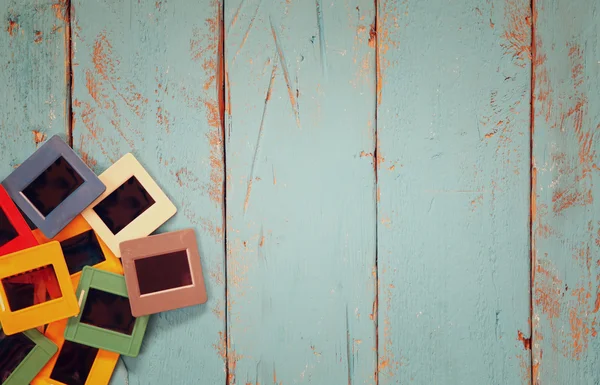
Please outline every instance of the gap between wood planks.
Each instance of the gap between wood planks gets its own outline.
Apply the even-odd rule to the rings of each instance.
[[[64,11],[65,19],[65,52],[66,56],[65,60],[66,66],[66,105],[67,137],[67,142],[72,149],[73,146],[73,127],[74,119],[72,107],[73,85],[73,69],[72,65],[73,53],[72,28],[71,30],[72,18],[72,5],[71,0],[65,0],[61,5],[65,7]]]
[[[375,370],[374,375],[375,381],[375,385],[379,385],[379,320],[378,316],[379,306],[379,280],[378,245],[379,205],[379,190],[378,171],[379,167],[378,142],[378,115],[380,99],[380,94],[377,90],[380,79],[377,78],[381,75],[380,67],[379,42],[378,30],[380,30],[379,19],[379,13],[378,0],[374,0],[375,14],[374,28],[375,42],[375,63],[376,71],[374,89],[376,90],[375,97],[374,138],[373,158],[375,179],[375,270],[375,295],[373,308],[373,312],[375,328]]]
[[[531,23],[530,42],[530,59],[531,63],[530,74],[531,81],[530,86],[530,146],[529,150],[530,166],[530,212],[529,219],[530,275],[529,298],[530,312],[529,316],[530,336],[530,379],[531,385],[535,385],[538,371],[534,356],[535,348],[535,338],[533,316],[534,318],[534,293],[535,271],[536,258],[535,247],[534,225],[536,212],[536,192],[537,170],[535,166],[535,160],[533,156],[534,144],[534,138],[535,98],[535,69],[537,49],[536,44],[536,25],[537,17],[536,0],[530,0]]]
[[[222,220],[223,224],[224,270],[225,315],[224,320],[225,358],[225,384],[229,385],[232,378],[229,367],[230,353],[229,348],[230,344],[228,331],[229,327],[228,294],[228,245],[227,216],[227,164],[226,149],[225,126],[225,110],[232,107],[226,105],[227,101],[226,88],[226,78],[227,76],[224,56],[225,52],[225,0],[219,2],[219,31],[218,60],[218,64],[216,84],[217,90],[221,129],[222,147],[223,176],[222,193]]]

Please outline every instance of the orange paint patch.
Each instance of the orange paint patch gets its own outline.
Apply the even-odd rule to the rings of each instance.
[[[582,243],[581,247],[576,247],[574,250],[573,259],[578,262],[579,266],[586,270],[587,275],[590,275],[591,271],[592,260],[592,256],[589,244]]]
[[[184,187],[189,188],[194,190],[198,188],[199,178],[191,171],[188,168],[184,167],[176,171],[174,174],[178,183],[180,187]]]
[[[34,36],[34,43],[38,44],[42,42],[43,38],[43,32],[39,31],[35,31]]]
[[[46,140],[47,136],[46,134],[36,130],[34,130],[32,131],[34,138],[34,142],[37,148],[38,145],[39,147],[39,144]]]
[[[217,98],[219,106],[219,110],[222,134],[223,141],[225,137],[225,115],[227,108],[227,104],[225,100],[226,92],[225,88],[226,84],[226,77],[227,77],[225,65],[225,54],[224,50],[225,32],[222,21],[220,18],[221,12],[220,13],[221,6],[219,2],[212,4],[219,9],[218,16],[219,14],[219,26],[218,33],[219,41],[217,53],[218,63],[216,70],[216,82]]]
[[[171,133],[170,129],[171,123],[170,113],[162,108],[163,107],[158,107],[156,112],[157,124],[160,126],[164,129],[166,133]]]
[[[59,20],[66,23],[69,22],[68,17],[68,12],[69,0],[57,0],[52,6],[52,8],[55,14],[55,17]]]
[[[90,95],[98,105],[102,108],[106,109],[110,108],[110,104],[109,104],[107,95],[104,95],[103,92],[102,83],[95,78],[94,74],[90,70],[86,70],[86,87]]]
[[[475,198],[471,200],[471,211],[474,212],[483,202],[484,196],[482,193]]]
[[[138,117],[143,118],[145,114],[145,110],[144,105],[148,103],[148,98],[146,98],[140,93],[136,91],[136,86],[130,82],[125,89],[128,92],[119,92],[118,94],[126,104]]]
[[[378,303],[377,298],[372,304],[372,311],[370,315],[369,316],[370,320],[374,321],[377,319]],[[374,275],[376,274],[376,270],[375,269],[373,273]]]
[[[10,36],[13,37],[18,30],[21,28],[16,20],[10,20],[8,21],[9,23],[7,29],[6,29]]]
[[[372,23],[369,32],[369,38],[368,43],[370,47],[375,48],[376,43],[377,39],[376,22]]]
[[[217,302],[213,308],[211,309],[213,314],[217,319],[221,320],[225,320],[225,313],[224,309],[223,309],[220,301],[217,301]]]
[[[229,350],[228,348],[227,364],[228,370],[227,385],[234,385],[236,382],[235,378],[237,362],[243,357],[239,355],[233,350],[231,348],[231,339],[228,339],[228,344]],[[259,383],[255,385],[260,385]]]
[[[220,2],[212,0],[211,4],[214,8],[214,17],[205,20],[205,28],[193,28],[189,49],[192,61],[199,62],[204,74],[205,82],[202,87],[202,92],[207,95],[203,97],[196,97],[186,96],[187,102],[194,101],[190,104],[195,107],[204,106],[206,117],[210,130],[206,135],[210,144],[209,161],[211,170],[210,175],[210,182],[207,188],[209,197],[215,203],[221,206],[223,199],[224,177],[224,123],[225,105],[222,101],[224,95],[222,90],[225,79],[221,49],[224,32],[221,27],[220,8]]]
[[[564,352],[567,356],[578,361],[584,352],[588,349],[590,338],[596,335],[596,316],[589,311],[590,304],[589,300],[591,296],[591,292],[582,286],[572,291],[571,295],[577,300],[569,310],[569,323],[571,330],[570,334],[571,340],[571,345],[567,347]]]
[[[385,290],[384,298],[386,299],[386,308],[384,309],[383,332],[383,346],[379,348],[381,349],[379,359],[377,370],[377,376],[384,375],[388,378],[394,377],[400,366],[400,362],[396,359],[392,339],[392,328],[389,316],[389,312],[391,309],[392,290],[393,286],[389,285]]]
[[[247,187],[245,196],[243,209],[244,213],[246,212],[249,205],[249,199],[252,191],[253,181],[254,180],[249,180],[247,184]]]
[[[583,62],[583,52],[579,44],[569,43],[567,45],[569,49],[568,56],[571,58],[572,62],[571,74],[574,85],[577,88],[583,84],[584,67]]]
[[[555,190],[552,197],[553,207],[554,213],[559,213],[568,208],[575,206],[583,206],[593,203],[593,198],[591,190],[586,191],[588,192],[575,191],[565,188]]]
[[[545,64],[548,55],[541,53],[543,52],[542,48],[543,48],[542,42],[539,37],[536,37],[535,42],[535,56],[533,59],[532,65],[534,69],[533,78],[533,84],[535,84],[534,97],[538,103],[536,106],[536,116],[544,116],[546,122],[550,121],[553,103],[553,88]]]
[[[531,22],[530,7],[525,5],[524,1],[516,0],[505,0],[505,18],[507,21],[507,28],[503,35],[505,41],[502,45],[506,52],[510,53],[515,59],[516,64],[523,67],[530,63],[531,57]]]
[[[103,82],[107,83],[110,88],[129,108],[131,111],[141,118],[145,116],[145,107],[148,103],[148,99],[136,90],[136,86],[132,83],[128,82],[126,86],[118,90],[116,84],[121,82],[121,78],[117,75],[117,69],[115,64],[120,61],[114,58],[112,46],[106,35],[106,31],[102,31],[97,37],[95,41],[92,56],[92,62],[97,74]],[[120,115],[117,110],[114,98],[110,98],[106,95],[101,95],[108,99],[104,101],[102,108],[108,108],[109,105],[113,105],[113,111],[116,117]],[[115,127],[123,138],[128,140],[116,123]],[[101,80],[96,80],[97,84]]]
[[[537,385],[539,384],[538,380],[539,378],[539,372],[540,362],[537,362],[532,365],[532,373],[534,384]],[[540,358],[541,360],[541,357]]]
[[[230,118],[232,113],[231,107],[232,109],[231,100],[231,89],[229,79],[229,75],[227,70],[225,70],[225,83],[226,87],[225,90],[227,98],[226,104],[225,106],[225,110],[229,116]]]
[[[537,99],[540,103],[540,111],[544,113],[546,122],[550,123],[552,128],[560,129],[566,139],[570,141],[574,138],[578,147],[577,160],[569,154],[559,152],[552,154],[553,165],[560,175],[560,181],[554,189],[552,194],[553,212],[558,215],[571,208],[590,205],[594,203],[592,174],[594,170],[598,170],[597,161],[597,146],[594,140],[600,126],[595,127],[590,125],[588,110],[587,88],[585,88],[585,61],[582,48],[576,43],[567,43],[568,57],[571,67],[571,75],[570,79],[572,90],[562,88],[558,95],[554,96],[544,64],[546,58],[540,54],[536,61],[540,68],[536,71],[537,93]],[[554,99],[561,101],[558,105],[554,105]],[[538,39],[537,44],[541,49],[541,43]]]
[[[105,30],[97,36],[95,41],[92,56],[92,62],[97,73],[104,78],[107,79],[115,72],[114,62],[109,58],[112,56],[112,44],[108,41]]]
[[[222,204],[223,198],[224,171],[223,146],[224,144],[222,134],[219,110],[216,103],[205,102],[208,123],[212,128],[207,135],[210,147],[210,153],[209,155],[211,171],[210,176],[211,183],[208,189],[208,193],[212,201],[218,204]]]
[[[525,338],[522,332],[519,329],[517,340],[521,341],[525,350],[531,350],[531,338]]]
[[[532,216],[532,221],[535,225],[535,235],[540,238],[547,239],[556,232],[552,229],[547,221],[548,215],[548,206],[545,204],[540,204],[534,211],[535,217]]]
[[[516,356],[519,361],[519,366],[521,370],[522,382],[523,385],[531,385],[531,377],[530,362],[529,357],[524,357],[524,355],[523,354],[519,354]]]
[[[540,264],[536,262],[535,273],[534,304],[541,309],[542,313],[546,315],[551,320],[560,317],[561,307],[561,301],[563,290],[563,285],[561,280],[551,271],[545,268]]]
[[[376,143],[376,164],[378,169],[380,168],[385,161],[385,159],[381,150],[380,146],[380,142],[379,138],[377,138]]]
[[[213,237],[214,240],[218,243],[222,242],[224,238],[224,232],[222,227],[220,226],[216,226],[208,219],[202,219],[201,222],[202,229],[208,234]]]
[[[226,333],[222,332],[218,332],[219,336],[219,339],[217,343],[213,344],[213,349],[214,347],[218,354],[223,360],[225,362],[227,358],[227,338]]]
[[[377,103],[382,104],[383,88],[385,81],[386,70],[392,64],[386,55],[390,48],[398,48],[399,43],[392,39],[393,33],[399,29],[398,17],[402,14],[406,14],[408,11],[401,12],[397,7],[395,1],[384,0],[379,2],[377,8],[377,18],[375,30],[376,34],[377,58],[376,72],[377,82],[376,86],[377,98]]]

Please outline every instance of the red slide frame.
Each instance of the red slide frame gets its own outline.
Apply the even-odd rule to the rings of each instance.
[[[7,193],[3,186],[0,185],[0,207],[4,212],[17,233],[18,233],[17,237],[0,247],[0,256],[33,247],[38,245],[38,243],[27,223],[10,197]]]

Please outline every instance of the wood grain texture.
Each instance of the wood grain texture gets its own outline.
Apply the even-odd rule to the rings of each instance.
[[[226,121],[228,292],[228,384],[375,384],[375,327],[373,309],[375,294],[375,175],[373,166],[375,115],[375,49],[370,34],[375,15],[373,2],[360,0],[339,2],[301,1],[232,0],[225,2],[226,52]]]
[[[379,384],[530,384],[529,315],[529,194],[530,8],[528,2],[518,0],[478,2],[466,1],[404,1],[386,0],[378,4],[378,160]]]
[[[534,308],[534,332],[533,341],[535,384],[600,384],[600,344],[597,338],[598,314],[600,307],[600,189],[598,182],[600,175],[600,156],[598,152],[600,137],[600,3],[590,0],[568,3],[550,0],[537,0],[535,4],[536,14],[535,20],[534,139],[533,155],[535,167],[533,217],[535,267],[533,288]]]
[[[51,2],[31,0],[3,0],[0,7],[0,84],[3,95],[3,101],[0,110],[0,181],[8,175],[37,148],[40,143],[55,134],[59,134],[63,140],[68,140],[67,102],[68,98],[67,69],[67,30],[64,16],[65,8],[59,3],[53,5]]]
[[[153,315],[140,356],[118,365],[112,384],[336,384],[473,384],[599,384],[600,228],[598,193],[600,118],[600,6],[596,1],[521,0],[453,1],[381,0],[375,3],[367,0],[323,1],[271,0],[150,1],[73,0],[70,12],[66,1],[2,0],[0,4],[0,81],[6,98],[0,110],[0,180],[6,176],[50,136],[60,134],[98,174],[128,151],[134,153],[180,210],[160,231],[193,227],[197,232],[209,299],[206,305]],[[225,260],[225,213],[227,221],[227,264]]]
[[[223,210],[223,141],[218,99],[221,82],[218,78],[221,4],[217,2],[182,1],[178,2],[90,1],[73,1],[72,16],[73,46],[73,101],[74,121],[73,136],[74,148],[95,171],[101,172],[127,152],[132,152],[177,206],[179,212],[161,229],[165,231],[192,227],[196,229],[209,299],[208,304],[158,314],[151,317],[140,356],[134,359],[125,359],[126,368],[120,368],[112,379],[114,384],[225,384],[225,352],[224,333],[225,317]]]

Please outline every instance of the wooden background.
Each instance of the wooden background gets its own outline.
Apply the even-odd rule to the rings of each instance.
[[[152,316],[140,357],[123,359],[113,377],[113,384],[343,385],[374,384],[600,384],[598,326],[600,267],[600,176],[600,4],[595,0],[378,0],[156,0],[1,0],[0,79],[4,97],[0,110],[0,179],[6,176],[47,138],[58,133],[98,174],[126,152],[134,152],[180,209],[162,230],[197,228],[210,299],[206,305]]]

